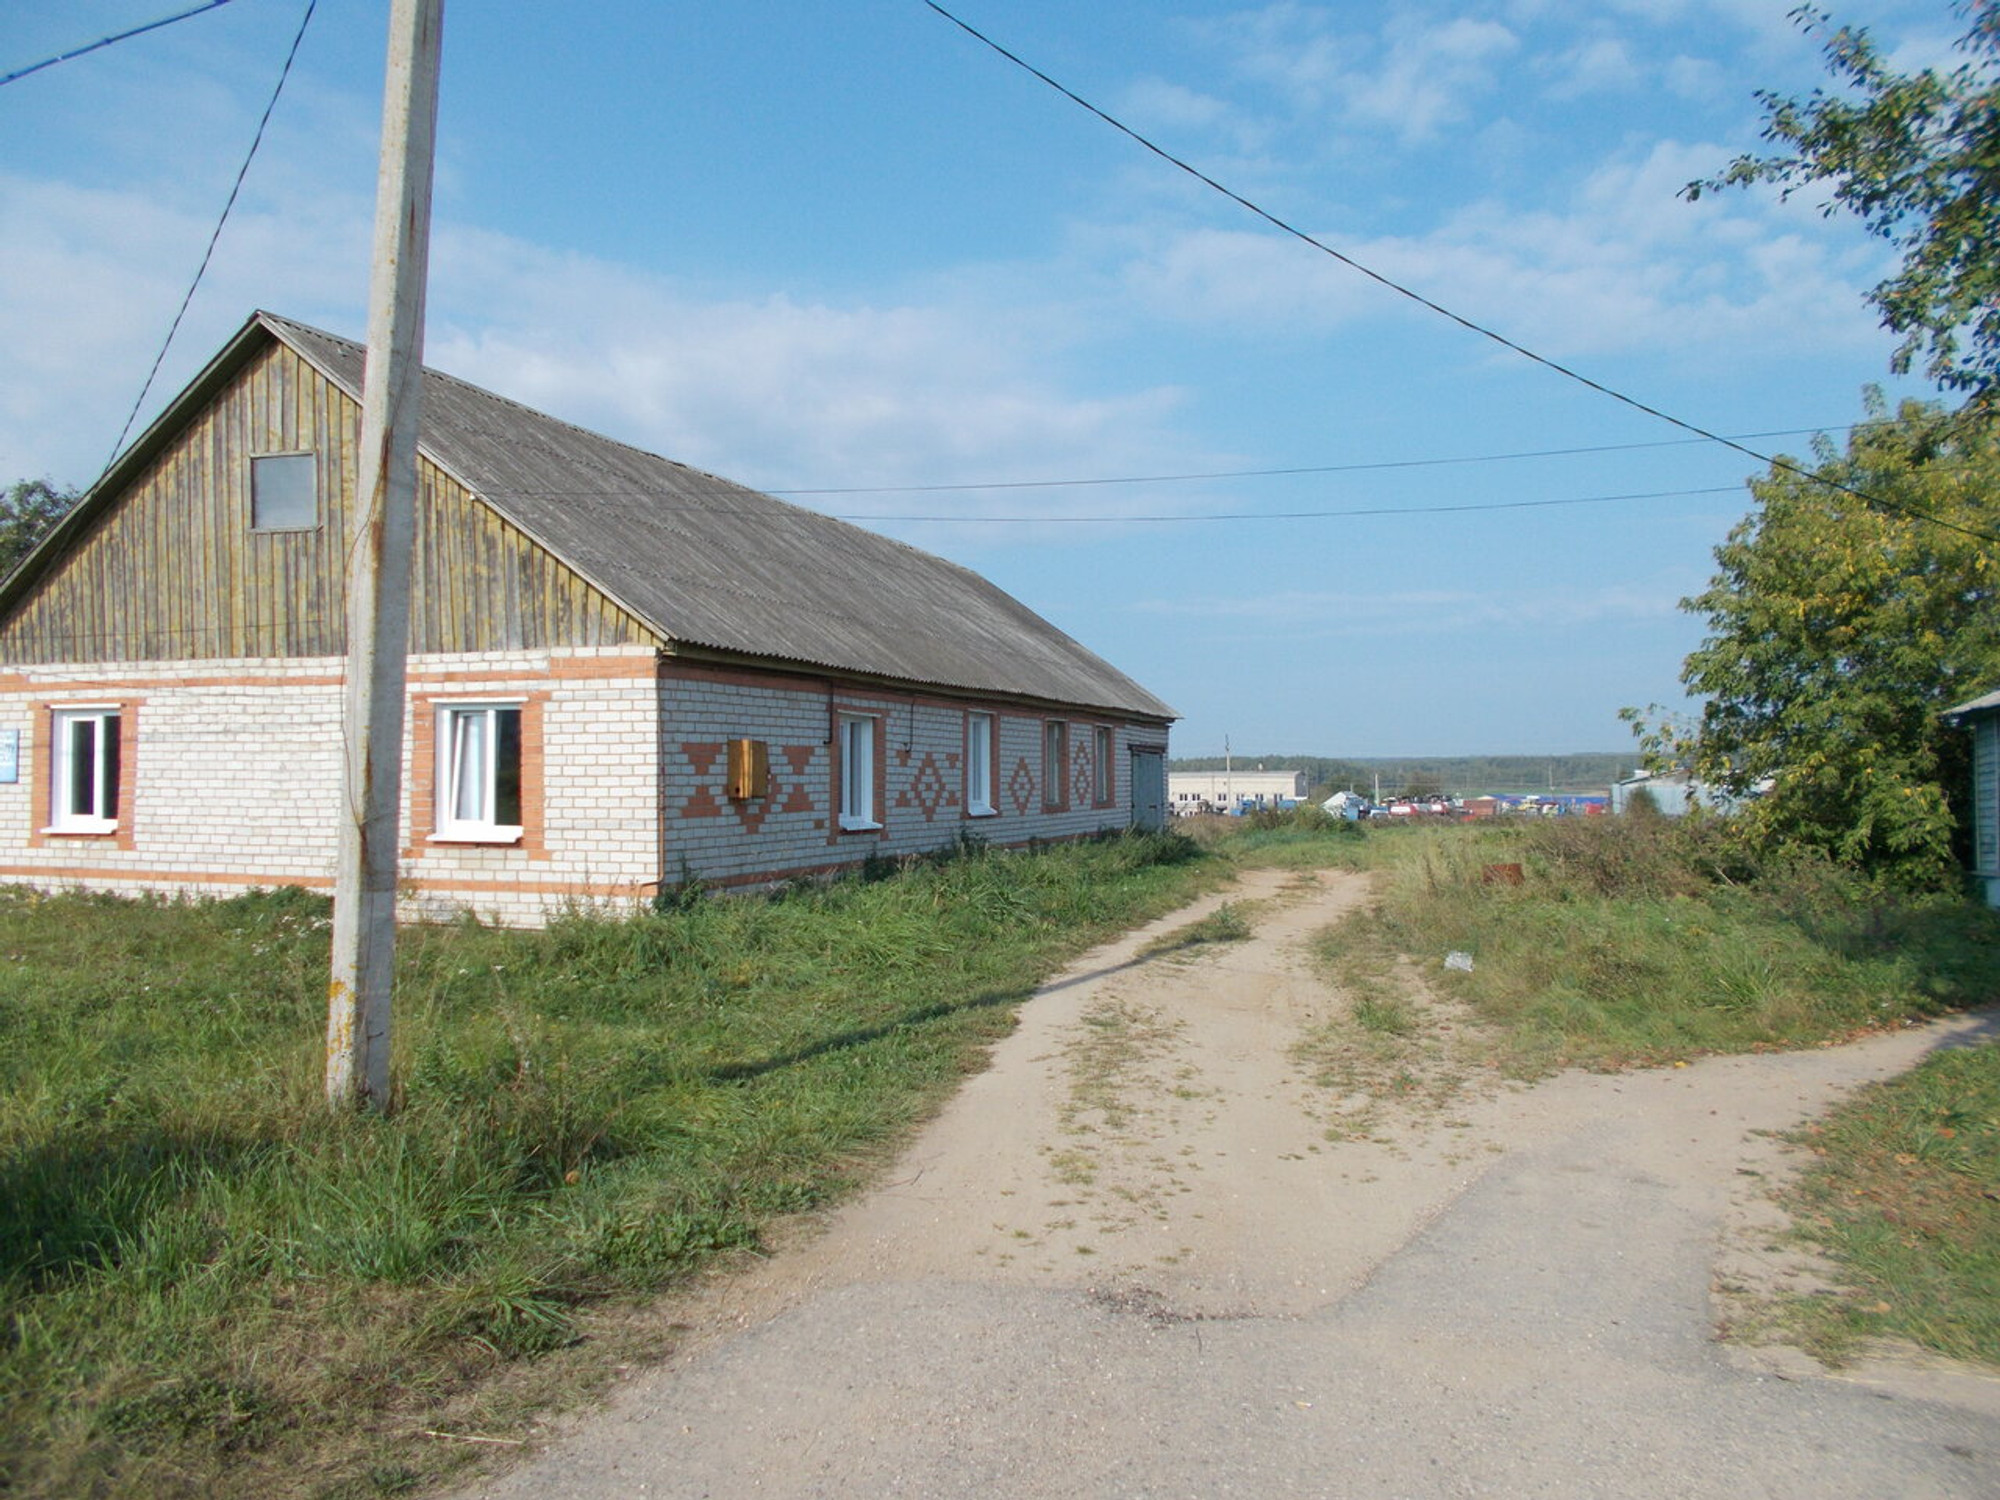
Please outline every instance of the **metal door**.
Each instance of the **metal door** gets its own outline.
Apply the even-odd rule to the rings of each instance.
[[[1165,828],[1166,782],[1163,751],[1149,749],[1134,749],[1131,754],[1132,827],[1144,831],[1161,831]]]

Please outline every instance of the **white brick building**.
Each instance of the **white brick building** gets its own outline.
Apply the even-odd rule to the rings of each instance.
[[[727,887],[837,871],[874,855],[929,851],[970,832],[1002,845],[1161,821],[1170,708],[978,576],[924,553],[580,430],[432,372],[426,376],[409,668],[402,879],[408,908],[535,923],[562,904],[639,901],[688,879]],[[281,884],[330,887],[338,807],[345,584],[362,350],[331,335],[258,313],[0,590],[0,831],[0,881],[221,893]]]

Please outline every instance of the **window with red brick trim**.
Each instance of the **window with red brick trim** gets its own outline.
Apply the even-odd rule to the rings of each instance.
[[[103,834],[116,832],[120,805],[122,723],[118,707],[94,706],[51,710],[49,832]]]
[[[522,705],[518,702],[440,704],[435,744],[436,838],[490,842],[516,842],[522,834]]]

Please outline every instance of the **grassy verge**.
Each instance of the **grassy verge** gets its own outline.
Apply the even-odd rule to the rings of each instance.
[[[1366,848],[1379,876],[1379,901],[1325,938],[1321,952],[1334,970],[1378,974],[1394,960],[1407,960],[1427,987],[1464,1007],[1489,1034],[1492,1061],[1511,1076],[1534,1077],[1563,1066],[1614,1067],[1656,1064],[1707,1053],[1796,1046],[1840,1038],[2000,997],[2000,916],[1960,900],[1900,898],[1873,890],[1825,865],[1799,864],[1760,870],[1744,866],[1705,826],[1661,820],[1570,819],[1500,826],[1456,825],[1371,831]]]
[[[373,1496],[420,1488],[471,1449],[453,1438],[508,1436],[533,1409],[572,1395],[663,1336],[650,1323],[618,1314],[728,1252],[752,1248],[773,1219],[840,1195],[971,1067],[1038,981],[1087,945],[1179,904],[1227,869],[1183,838],[1164,836],[1073,846],[1028,856],[978,854],[857,882],[618,920],[578,913],[537,934],[465,926],[406,929],[399,952],[397,1063],[404,1103],[388,1118],[328,1115],[318,1093],[328,922],[324,902],[290,891],[191,905],[0,891],[0,1413],[0,1493]]]
[[[1630,819],[1369,830],[1366,861],[1379,872],[1377,904],[1320,936],[1318,958],[1354,996],[1352,1014],[1308,1039],[1301,1052],[1327,1085],[1355,1097],[1344,1118],[1368,1130],[1381,1095],[1401,1091],[1441,1107],[1467,1072],[1486,1069],[1529,1079],[1559,1068],[1655,1065],[1705,1054],[1819,1044],[2000,1000],[2000,915],[1960,899],[1895,897],[1822,864],[1751,865],[1709,823]],[[1940,1056],[1901,1080],[1872,1090],[1806,1134],[1817,1161],[1791,1201],[1803,1235],[1826,1250],[1852,1295],[1800,1299],[1774,1317],[1816,1354],[1839,1359],[1866,1337],[1896,1335],[1948,1354],[2000,1364],[2000,1049],[1991,1046]]]
[[[1840,1268],[1847,1295],[1796,1299],[1785,1311],[1788,1330],[1819,1357],[1838,1364],[1874,1339],[1900,1338],[1948,1356],[2000,1365],[2000,1045],[1992,1044],[1938,1055],[1903,1077],[1871,1088],[1799,1137],[1816,1161],[1788,1196],[1799,1235],[1828,1254]]]

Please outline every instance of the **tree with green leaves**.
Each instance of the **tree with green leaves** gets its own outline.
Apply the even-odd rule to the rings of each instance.
[[[4,577],[27,555],[46,533],[74,504],[78,497],[75,492],[58,489],[46,479],[15,481],[0,497],[0,577]]]
[[[1909,402],[1889,421],[1879,394],[1870,393],[1871,422],[1854,428],[1843,453],[1821,438],[1810,467],[1783,459],[1750,487],[1758,505],[1717,550],[1718,572],[1705,592],[1681,603],[1708,620],[1709,634],[1683,665],[1682,680],[1703,706],[1692,724],[1631,712],[1652,765],[1684,765],[1699,781],[1748,800],[1737,814],[1745,833],[1762,850],[1813,849],[1907,889],[1948,884],[1968,784],[1965,736],[1942,723],[1941,711],[2000,684],[2000,601],[1996,601],[1996,534],[2000,534],[2000,439],[1991,423],[1966,424],[1935,404]]]
[[[1832,26],[1825,13],[1807,4],[1792,13],[1808,32],[1823,35],[1827,64],[1841,86],[1838,91],[1816,90],[1803,99],[1766,91],[1758,96],[1766,111],[1765,139],[1783,147],[1780,155],[1739,157],[1717,178],[1689,184],[1689,199],[1729,186],[1774,182],[1788,196],[1804,189],[1831,188],[1823,212],[1849,211],[1902,253],[1901,269],[1868,294],[1887,328],[1904,337],[1891,362],[1897,374],[1917,366],[1944,389],[1965,393],[1969,410],[1989,414],[2000,401],[2000,0],[1966,0],[1954,7],[1970,24],[1958,47],[1965,60],[1947,72],[1929,68],[1905,75],[1889,69],[1865,30]]]

